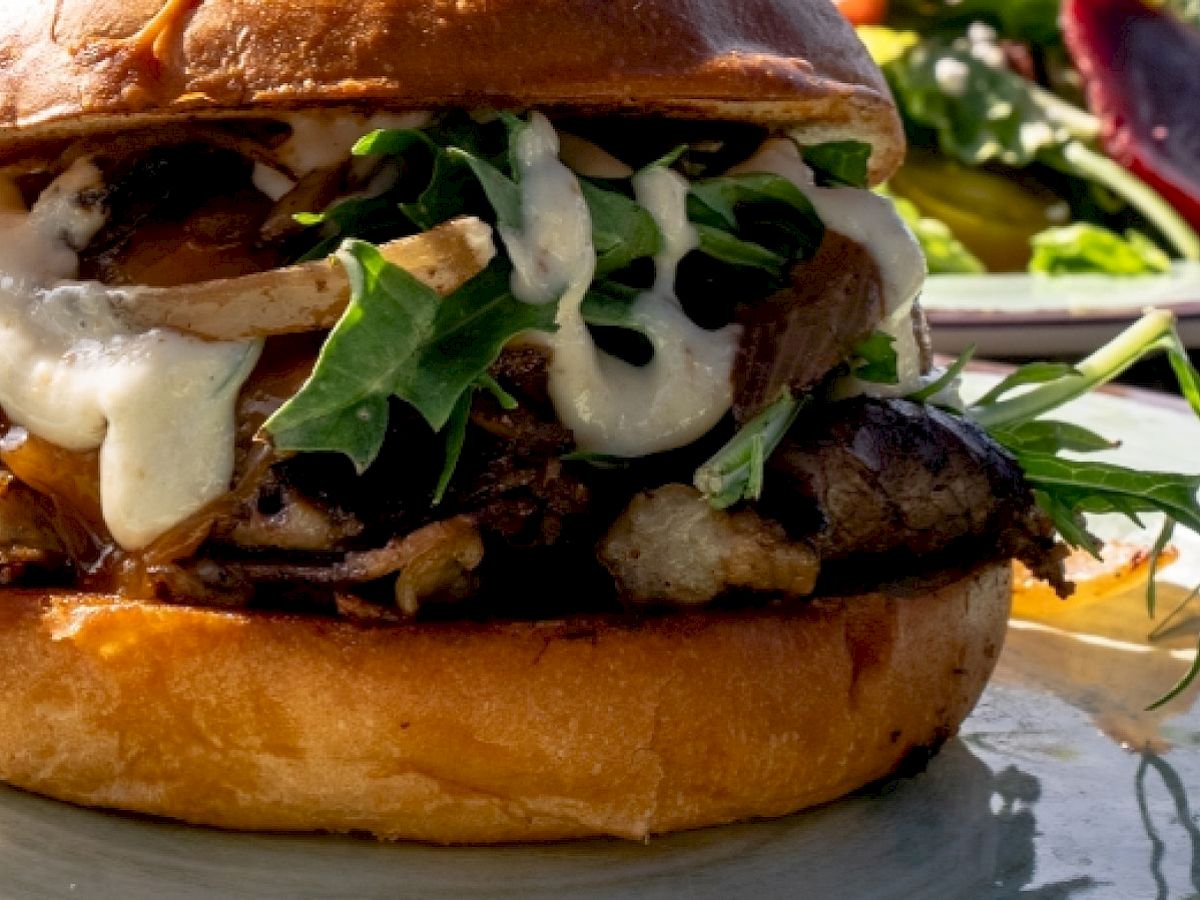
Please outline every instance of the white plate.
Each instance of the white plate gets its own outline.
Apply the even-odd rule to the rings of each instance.
[[[1048,277],[1019,274],[1002,274],[978,276],[939,275],[928,278],[921,301],[929,316],[935,347],[941,353],[956,354],[972,343],[980,356],[1045,357],[1086,354],[1117,334],[1149,305],[1172,310],[1177,317],[1181,336],[1188,347],[1200,348],[1200,263],[1180,263],[1167,275],[1121,278],[1091,275]]]
[[[554,846],[449,849],[338,838],[232,834],[85,810],[0,787],[0,896],[25,898],[372,897],[829,897],[846,898],[1187,897],[1200,890],[1200,717],[1192,708],[1196,691],[1161,714],[1137,712],[1185,669],[1187,652],[1144,644],[1147,627],[1140,597],[1122,597],[1104,605],[1012,628],[996,677],[971,719],[923,774],[875,791],[781,820],[699,831],[638,844],[601,840]],[[1127,441],[1114,455],[1125,462],[1167,469],[1200,470],[1200,425],[1178,405],[1129,390],[1119,395],[1093,396],[1074,405],[1071,417]],[[1166,572],[1166,581],[1181,586],[1200,580],[1200,540],[1181,535],[1182,560]],[[1171,752],[1145,755],[1124,748],[1108,734],[1175,745]],[[1166,605],[1183,587],[1164,585],[1160,602]],[[968,394],[979,390],[980,376],[970,377]],[[1172,647],[1185,648],[1195,636],[1179,638]]]

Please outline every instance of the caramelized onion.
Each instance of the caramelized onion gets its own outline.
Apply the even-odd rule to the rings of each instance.
[[[349,301],[349,281],[342,266],[327,259],[244,276],[165,288],[138,287],[115,289],[110,293],[113,304],[130,325],[141,328],[168,327],[213,340],[247,340],[266,336],[329,329],[336,323]],[[442,295],[450,294],[486,266],[495,253],[490,227],[477,218],[457,218],[430,231],[381,245],[382,255]]]

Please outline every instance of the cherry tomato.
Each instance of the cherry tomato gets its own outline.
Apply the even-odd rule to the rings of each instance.
[[[1021,181],[985,170],[966,167],[954,161],[925,154],[919,151],[911,151],[908,160],[889,182],[891,189],[913,202],[923,214],[943,221],[964,245],[983,261],[990,271],[1019,271],[1025,269],[1031,254],[1030,237],[1051,226],[1065,224],[1069,211],[1064,201],[1048,189],[1026,179]]]
[[[888,6],[888,0],[834,0],[835,4],[845,17],[855,25],[877,25],[882,23],[886,17]]]

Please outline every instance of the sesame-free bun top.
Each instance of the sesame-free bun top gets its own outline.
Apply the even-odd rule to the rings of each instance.
[[[341,106],[399,109],[446,107],[544,107],[599,112],[632,111],[796,126],[803,141],[857,139],[872,143],[871,178],[881,181],[899,164],[904,149],[901,127],[884,81],[851,28],[829,0],[355,0],[5,0],[0,6],[0,150],[35,141],[189,118],[264,115],[282,109]]]

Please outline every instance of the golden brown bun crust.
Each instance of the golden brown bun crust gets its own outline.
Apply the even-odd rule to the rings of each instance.
[[[872,174],[880,180],[898,165],[903,152],[900,125],[883,79],[847,22],[826,0],[302,0],[6,0],[0,6],[0,128],[0,143],[132,126],[182,115],[230,115],[279,107],[361,104],[395,108],[561,106],[601,111],[625,109],[805,125],[814,141],[856,137],[875,145]]]
[[[0,597],[0,777],[24,788],[81,803],[122,808],[232,828],[362,830],[386,837],[448,842],[532,840],[607,834],[628,837],[787,812],[832,799],[890,772],[913,749],[937,744],[957,730],[989,677],[1004,637],[1010,590],[1009,564],[991,562],[945,584],[758,611],[690,613],[629,624],[610,622],[418,625],[369,629],[338,622],[7,592]]]

